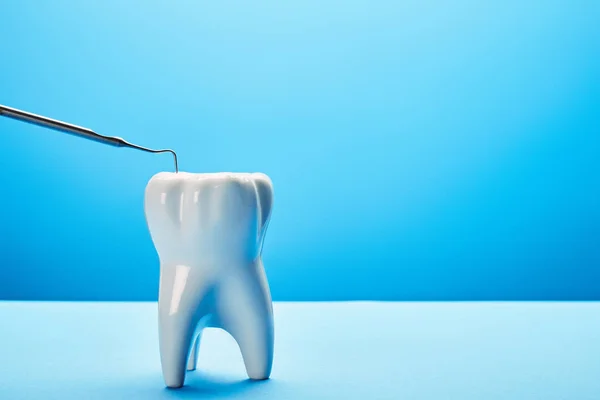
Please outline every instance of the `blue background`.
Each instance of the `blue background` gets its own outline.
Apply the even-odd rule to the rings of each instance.
[[[8,0],[0,8],[0,103],[75,123],[150,147],[172,147],[178,151],[182,171],[263,171],[275,184],[275,208],[265,244],[264,260],[275,300],[337,300],[600,299],[600,3],[595,1],[416,1],[295,1],[291,2],[25,1]],[[152,174],[173,168],[171,158],[104,146],[2,118],[0,128],[4,154],[0,158],[0,253],[0,299],[153,300],[158,296],[158,260],[146,228],[143,210],[143,189]]]

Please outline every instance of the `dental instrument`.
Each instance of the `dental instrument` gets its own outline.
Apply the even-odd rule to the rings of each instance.
[[[65,133],[77,136],[115,147],[125,147],[139,150],[151,153],[163,153],[167,152],[173,154],[175,166],[175,171],[178,172],[178,160],[175,151],[168,149],[161,149],[157,150],[144,147],[130,143],[119,137],[113,137],[101,135],[87,128],[82,127],[42,116],[9,107],[0,104],[0,115],[9,118],[48,128]]]

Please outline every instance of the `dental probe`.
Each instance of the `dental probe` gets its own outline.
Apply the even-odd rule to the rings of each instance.
[[[0,104],[0,116],[4,116],[13,119],[52,129],[81,137],[97,142],[109,145],[115,147],[124,147],[131,148],[151,153],[160,153],[169,152],[174,156],[175,169],[178,173],[178,162],[176,153],[170,149],[162,149],[156,150],[140,146],[130,143],[119,137],[112,137],[101,135],[87,128],[82,127],[19,110],[9,107]]]

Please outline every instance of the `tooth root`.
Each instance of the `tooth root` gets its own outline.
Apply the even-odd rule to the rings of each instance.
[[[162,368],[163,376],[166,386],[172,388],[179,388],[183,386],[191,341],[193,336],[193,329],[187,321],[182,321],[183,317],[177,316],[169,316],[162,313],[159,316],[159,342]]]
[[[261,263],[256,263],[238,275],[222,283],[219,291],[221,327],[235,339],[240,349],[249,378],[255,380],[268,379],[271,373],[273,358],[274,335],[272,305],[268,285],[263,277],[265,273]]]
[[[198,352],[200,345],[201,337],[201,333],[198,333],[195,338],[188,358],[187,367],[187,371],[193,371],[197,369]]]
[[[207,298],[208,284],[200,282],[206,281],[205,276],[192,270],[189,266],[162,264],[158,303],[159,343],[163,376],[166,386],[172,388],[179,388],[183,386],[193,341],[198,335],[199,322],[206,313],[205,307],[200,307],[202,300]]]

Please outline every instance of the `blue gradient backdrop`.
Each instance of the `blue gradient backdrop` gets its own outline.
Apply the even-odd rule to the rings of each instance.
[[[253,2],[143,1],[3,1],[0,7],[0,103],[76,123],[148,146],[176,148],[185,172],[263,171],[272,177],[277,201],[265,245],[265,262],[275,300],[396,299],[600,299],[600,3],[596,1],[389,1],[257,1]],[[173,169],[171,158],[106,147],[3,118],[0,123],[3,151],[0,160],[0,299],[147,300],[157,299],[158,261],[145,224],[142,195],[147,181],[156,172]]]

